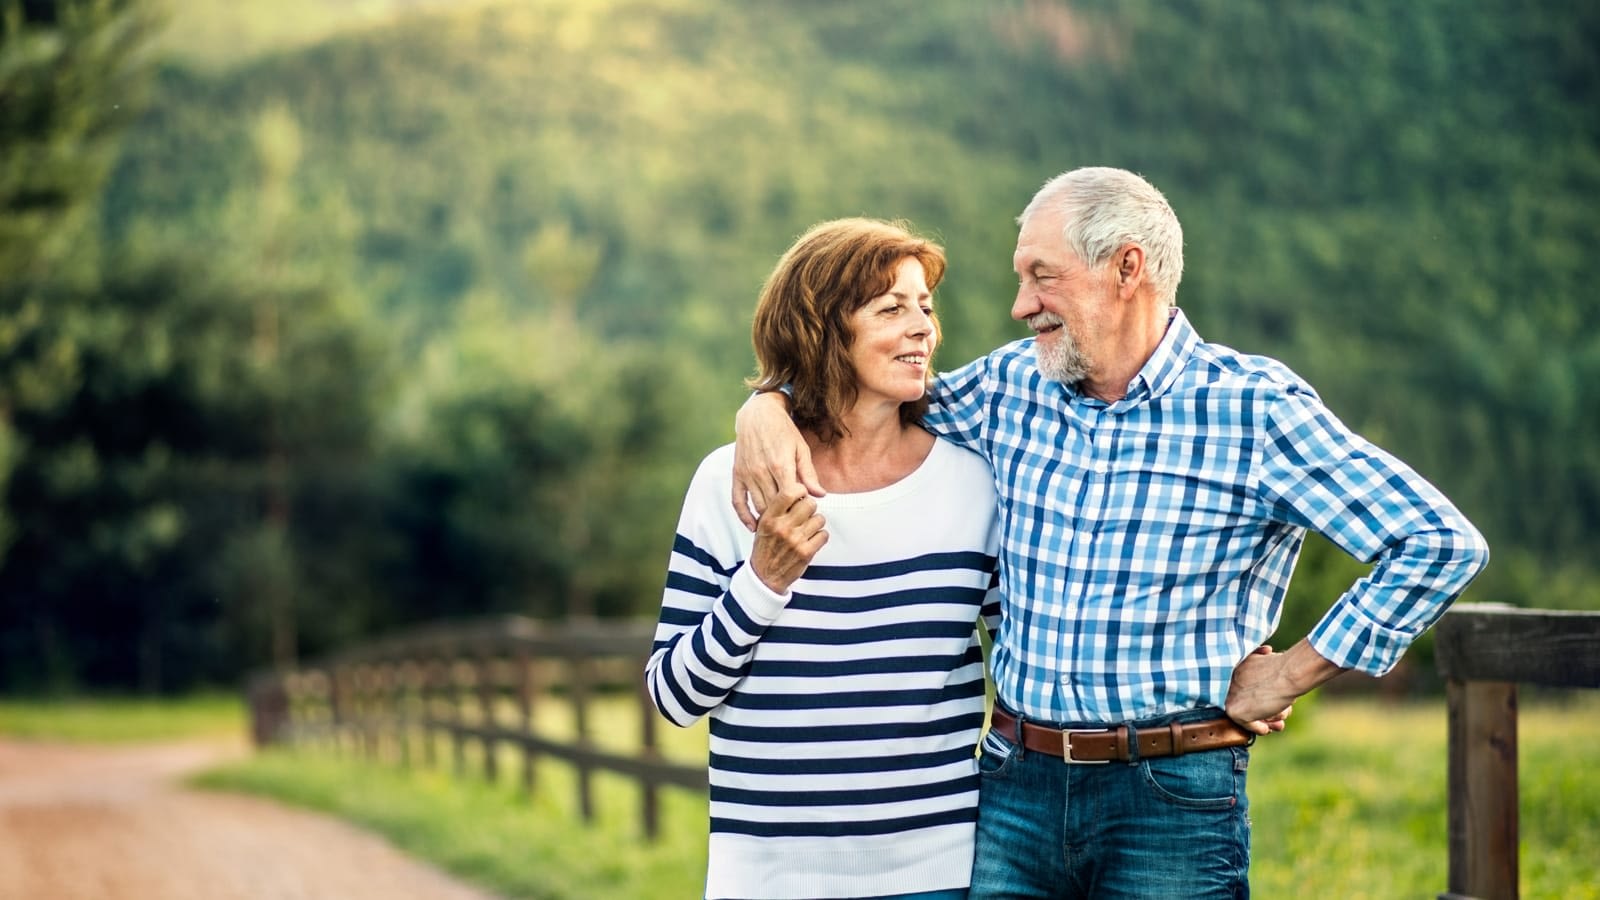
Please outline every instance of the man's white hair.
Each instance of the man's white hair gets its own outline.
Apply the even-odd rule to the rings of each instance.
[[[1183,269],[1183,241],[1180,223],[1164,196],[1145,179],[1127,170],[1105,167],[1084,167],[1060,174],[1043,185],[1016,221],[1024,226],[1033,214],[1048,209],[1061,213],[1064,223],[1063,236],[1069,248],[1089,267],[1105,263],[1121,246],[1133,241],[1145,249],[1147,276],[1158,298],[1169,307],[1174,304]]]

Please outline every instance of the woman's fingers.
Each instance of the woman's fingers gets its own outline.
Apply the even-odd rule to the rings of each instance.
[[[779,494],[759,518],[751,560],[753,571],[774,591],[782,593],[805,571],[816,554],[828,540],[825,518],[817,512],[817,503],[802,486],[796,485]]]

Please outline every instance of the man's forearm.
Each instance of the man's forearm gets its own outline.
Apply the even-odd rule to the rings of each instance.
[[[735,428],[736,438],[750,417],[746,413],[753,411],[755,415],[760,415],[759,411],[763,405],[780,410],[787,417],[789,413],[790,399],[785,392],[778,390],[753,392],[740,407],[736,412],[735,421]]]
[[[1313,647],[1308,639],[1302,639],[1283,653],[1282,669],[1283,691],[1294,699],[1303,696],[1346,670],[1325,658]]]
[[[1343,669],[1325,658],[1307,640],[1303,639],[1283,653],[1255,652],[1246,657],[1235,669],[1225,706],[1230,717],[1256,733],[1263,734],[1282,727],[1282,718],[1297,699],[1341,673]]]

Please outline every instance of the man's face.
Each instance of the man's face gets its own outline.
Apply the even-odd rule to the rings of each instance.
[[[1101,315],[1114,288],[1103,272],[1092,271],[1070,250],[1062,236],[1063,224],[1061,215],[1053,211],[1041,211],[1032,216],[1019,233],[1013,264],[1019,279],[1018,294],[1011,312],[1013,318],[1026,323],[1035,332],[1037,361],[1043,375],[1069,385],[1081,381],[1093,371],[1092,349],[1103,330]]]

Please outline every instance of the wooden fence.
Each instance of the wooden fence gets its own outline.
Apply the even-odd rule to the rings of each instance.
[[[436,765],[436,738],[447,738],[458,774],[466,771],[467,746],[476,741],[485,779],[499,779],[499,747],[520,750],[522,783],[532,791],[536,758],[549,757],[572,765],[577,773],[579,807],[587,820],[595,815],[591,776],[597,769],[621,774],[639,783],[644,831],[653,838],[659,830],[659,790],[667,786],[706,791],[706,766],[663,760],[655,740],[660,719],[643,692],[642,666],[650,644],[653,622],[614,622],[544,626],[527,619],[510,617],[462,625],[436,627],[367,644],[331,659],[290,672],[259,675],[249,689],[253,734],[257,744],[321,742],[411,764],[420,746],[423,764]],[[1474,604],[1454,606],[1435,627],[1436,665],[1446,680],[1448,717],[1448,892],[1440,900],[1514,900],[1518,896],[1517,683],[1600,689],[1600,613],[1562,612]],[[590,715],[595,697],[626,694],[638,709],[638,749],[632,753],[595,745]],[[537,733],[534,712],[536,703],[567,703],[571,714],[571,737],[560,739]]]
[[[1518,893],[1517,686],[1518,682],[1555,687],[1600,688],[1600,613],[1527,610],[1502,606],[1458,605],[1442,618],[1435,630],[1436,666],[1446,680],[1448,715],[1448,891],[1440,899],[1516,900]]]
[[[521,782],[530,793],[535,785],[535,761],[542,756],[563,761],[576,769],[579,808],[587,821],[595,815],[592,775],[598,770],[618,773],[638,783],[641,793],[641,816],[646,834],[653,838],[659,831],[659,790],[667,785],[704,792],[708,787],[705,763],[683,764],[662,759],[657,742],[658,715],[644,693],[642,668],[650,645],[654,622],[611,621],[546,626],[517,616],[466,624],[434,627],[365,644],[330,659],[292,672],[259,674],[248,688],[253,737],[258,745],[315,742],[409,764],[437,765],[437,743],[450,745],[457,774],[466,773],[469,744],[476,743],[485,779],[500,779],[501,747],[520,750]],[[592,711],[600,696],[623,696],[638,712],[637,748],[629,751],[596,744]],[[540,733],[535,712],[544,703],[564,703],[570,711],[570,735],[560,738]]]

